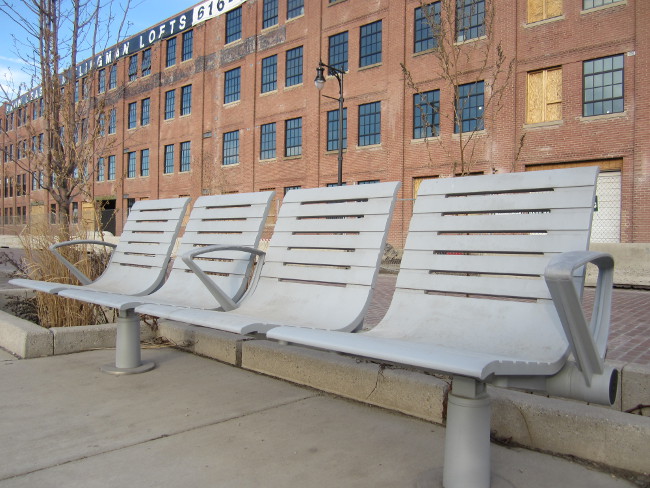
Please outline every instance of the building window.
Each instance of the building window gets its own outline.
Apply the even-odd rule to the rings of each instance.
[[[552,18],[557,17],[562,15],[562,0],[528,0],[528,6],[527,19],[528,23],[532,23]]]
[[[142,149],[140,155],[140,176],[149,176],[149,149]]]
[[[360,185],[373,184],[380,183],[380,180],[376,179],[372,179],[374,180],[366,180],[358,181],[358,183],[356,184]]]
[[[176,50],[177,38],[175,37],[168,40],[166,46],[166,67],[170,67],[176,65]]]
[[[301,186],[287,186],[289,187],[284,187],[284,195],[286,196],[287,193],[292,190],[296,190],[301,189]]]
[[[164,119],[167,120],[175,117],[175,90],[170,90],[165,93],[165,110]]]
[[[338,129],[339,125],[339,110],[327,111],[327,151],[333,151],[338,150],[338,139],[339,133]],[[347,149],[347,108],[343,108],[343,122],[342,145],[343,149]]]
[[[360,27],[360,67],[363,67],[381,63],[382,59],[382,21],[380,20]]]
[[[456,34],[457,42],[461,42],[481,37],[485,35],[485,0],[456,0]]]
[[[112,155],[108,157],[108,172],[107,179],[110,181],[115,180],[116,174],[116,159],[115,155]]]
[[[440,16],[441,2],[439,1],[434,3],[422,6],[415,9],[414,31],[414,53],[426,51],[437,47],[437,40],[434,35],[432,25],[436,26],[440,26]]]
[[[562,68],[552,68],[528,73],[527,80],[527,108],[526,123],[531,124],[557,120],[561,120],[562,116]]]
[[[277,55],[273,55],[262,60],[262,66],[261,93],[266,93],[277,89]]]
[[[109,121],[108,134],[115,134],[116,132],[117,118],[116,109],[114,108],[110,110],[109,115]]]
[[[142,77],[147,76],[151,74],[151,48],[146,48],[142,53],[141,67]]]
[[[136,128],[137,122],[137,102],[132,102],[134,103],[129,103],[128,108],[128,129],[132,129]]]
[[[181,56],[182,61],[187,61],[193,58],[193,31],[189,30],[182,34],[182,58]]]
[[[146,98],[141,101],[141,125],[144,126],[148,125],[150,122],[150,98]]]
[[[232,131],[234,132],[223,133],[223,161],[222,165],[231,165],[239,163],[239,131]]]
[[[136,152],[129,152],[127,158],[127,178],[135,178],[136,176]]]
[[[413,99],[413,139],[419,139],[431,137],[435,137],[439,135],[440,113],[440,90],[433,90],[414,94]]]
[[[241,69],[239,67],[226,72],[224,78],[224,103],[231,103],[240,100],[241,73]]]
[[[225,43],[227,44],[241,39],[242,35],[242,9],[243,8],[239,7],[226,13],[226,38]]]
[[[286,66],[285,83],[287,87],[302,84],[303,80],[303,47],[299,45],[299,47],[286,51]]]
[[[192,85],[187,85],[181,88],[181,100],[180,115],[182,116],[191,114],[192,100]]]
[[[347,31],[329,37],[329,60],[328,64],[341,71],[346,72],[348,69],[348,33]]]
[[[584,117],[614,113],[624,112],[624,92],[623,88],[624,78],[624,55],[611,56],[583,62],[583,113]]]
[[[106,90],[106,69],[102,69],[98,71],[98,93],[104,93]]]
[[[364,104],[359,106],[359,146],[364,146],[380,144],[381,142],[381,102],[371,102],[373,103]]]
[[[278,24],[278,0],[263,0],[263,29],[268,28]]]
[[[133,81],[137,79],[138,57],[137,55],[132,55],[129,59],[129,64],[128,71],[129,81]]]
[[[181,142],[180,147],[181,152],[180,157],[180,172],[189,172],[191,165],[191,144],[190,140],[185,142]]]
[[[599,7],[606,5],[620,2],[621,0],[583,0],[583,10],[586,10]]]
[[[109,90],[114,89],[117,87],[117,67],[116,65],[112,65],[109,70],[109,87],[108,85]]]
[[[456,112],[455,133],[477,131],[484,129],[483,111],[484,109],[484,81],[461,85],[457,89]]]
[[[302,118],[293,118],[285,121],[285,157],[294,157],[302,155]]]
[[[164,174],[169,174],[174,172],[174,144],[170,145],[164,145],[164,165],[163,170]]]
[[[276,123],[270,123],[268,124],[264,124],[261,126],[260,149],[260,160],[272,159],[276,157]]]
[[[304,14],[304,0],[287,0],[287,19],[298,17]]]

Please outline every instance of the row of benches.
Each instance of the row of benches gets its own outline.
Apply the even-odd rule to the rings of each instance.
[[[607,254],[588,252],[597,167],[429,180],[421,184],[414,206],[394,295],[385,317],[372,330],[357,333],[369,305],[400,183],[290,190],[284,198],[267,252],[257,249],[274,192],[199,197],[195,203],[169,278],[163,278],[187,202],[183,199],[138,202],[133,208],[106,272],[93,283],[81,276],[78,286],[12,279],[13,284],[119,309],[116,363],[103,369],[116,373],[143,372],[155,366],[140,359],[138,314],[146,314],[241,334],[261,334],[269,338],[448,374],[453,377],[448,406],[443,485],[448,488],[490,486],[490,412],[486,384],[527,389],[609,405],[615,401],[618,372],[604,363],[608,336],[614,260]],[[595,303],[589,322],[580,304],[586,263],[594,263],[599,269]]]

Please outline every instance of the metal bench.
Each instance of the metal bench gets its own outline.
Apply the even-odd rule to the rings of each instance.
[[[385,243],[399,183],[376,183],[378,184],[292,190],[285,195],[268,249],[258,275],[237,308],[224,297],[221,301],[224,312],[148,304],[137,307],[136,312],[240,334],[261,333],[280,325],[352,331],[360,327],[369,304]],[[202,249],[182,256],[187,263],[199,256]],[[214,247],[204,251],[214,251]]]
[[[235,250],[239,246],[257,248],[261,237],[275,191],[207,196],[199,197],[195,203],[186,225],[185,230],[168,278],[158,290],[146,296],[131,295],[127,293],[108,293],[78,288],[62,290],[58,295],[117,309],[119,313],[117,324],[116,359],[115,364],[101,367],[104,372],[116,374],[142,373],[155,367],[155,362],[141,362],[139,316],[133,309],[142,304],[172,305],[208,309],[219,309],[220,305],[211,292],[216,286],[234,303],[239,301],[246,289],[256,255]],[[203,251],[198,267],[193,273],[179,256],[198,249]],[[234,246],[233,250],[217,252],[204,252],[206,247],[217,245]]]
[[[59,261],[65,265],[82,285],[78,285],[26,279],[11,279],[10,284],[50,294],[56,294],[65,289],[80,289],[109,292],[117,292],[135,295],[146,295],[159,288],[164,280],[171,254],[189,202],[190,198],[173,198],[175,199],[145,200],[136,202],[130,211],[121,236],[117,245],[100,240],[74,240],[53,244],[50,249]],[[86,276],[59,253],[58,249],[66,246],[83,244],[100,245],[114,248],[109,263],[100,277],[93,281]]]
[[[597,168],[577,168],[573,169],[429,180],[422,183],[418,194],[392,302],[383,320],[370,331],[354,334],[305,328],[281,327],[268,331],[268,338],[449,374],[453,377],[447,412],[443,485],[447,488],[484,488],[490,486],[490,410],[486,384],[531,390],[608,405],[616,399],[617,371],[604,363],[609,326],[613,265],[611,256],[588,251]],[[589,261],[600,267],[594,307],[590,323],[586,320],[580,304],[585,266]]]

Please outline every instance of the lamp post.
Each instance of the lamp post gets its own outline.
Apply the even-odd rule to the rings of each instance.
[[[343,185],[342,177],[343,161],[343,117],[344,109],[343,86],[343,77],[345,72],[320,61],[318,66],[316,69],[317,75],[314,81],[316,88],[321,91],[326,81],[324,74],[325,68],[328,68],[328,74],[335,77],[339,84],[339,99],[323,95],[324,96],[331,99],[338,100],[339,104],[338,123],[338,187]]]

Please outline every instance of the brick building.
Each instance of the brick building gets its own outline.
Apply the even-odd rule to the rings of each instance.
[[[343,70],[345,100],[343,181],[347,184],[399,180],[403,182],[389,241],[401,247],[417,188],[421,179],[458,174],[459,161],[465,161],[462,171],[475,174],[597,164],[602,169],[593,239],[606,242],[650,242],[650,139],[650,94],[644,87],[650,74],[650,3],[642,0],[500,0],[494,3],[494,22],[487,23],[483,0],[454,0],[452,46],[469,59],[459,62],[455,82],[444,81],[427,18],[442,18],[449,0],[424,4],[416,0],[211,0],[186,9],[77,68],[82,87],[88,85],[88,97],[107,93],[105,145],[93,161],[92,196],[117,216],[114,230],[119,234],[129,205],[139,199],[276,189],[279,202],[287,188],[333,185],[337,180],[338,83],[331,75],[321,92],[313,84],[319,60]],[[39,122],[38,93],[7,104],[0,112],[3,190],[1,202],[5,233],[38,212],[57,211],[20,158],[30,143],[20,131]],[[498,100],[493,95],[500,83],[480,68],[482,51],[498,42],[512,75],[502,79]],[[460,158],[460,142],[471,135],[471,155]],[[457,90],[459,115],[454,119],[454,94]],[[73,214],[89,203],[79,200],[73,207]],[[497,61],[490,53],[487,64],[494,69]]]

